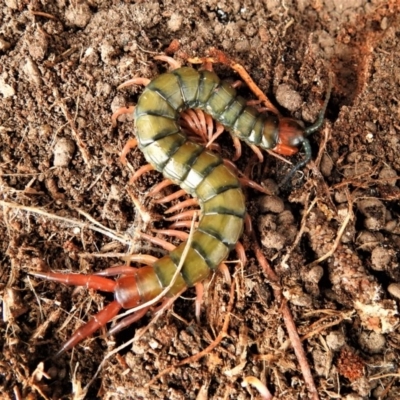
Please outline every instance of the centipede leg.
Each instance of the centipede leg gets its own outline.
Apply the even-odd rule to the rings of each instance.
[[[175,222],[169,226],[170,229],[181,228],[185,228],[190,229],[192,224],[193,223],[189,220],[180,220]]]
[[[221,263],[218,267],[218,269],[222,274],[224,278],[224,279],[228,285],[231,285],[232,281],[231,279],[231,275],[229,270],[226,264],[227,263]]]
[[[122,107],[117,110],[113,113],[111,117],[112,125],[114,128],[117,126],[117,120],[120,115],[129,114],[133,114],[135,108],[134,106],[131,106],[127,107]]]
[[[170,180],[171,179],[164,179],[163,181],[159,183],[151,189],[151,191],[146,195],[149,196],[153,196],[158,193],[165,188],[175,183]]]
[[[138,143],[136,138],[130,138],[126,143],[121,153],[120,160],[123,165],[126,165],[127,162],[126,159],[127,154],[133,149],[137,147]]]
[[[221,150],[219,145],[213,142],[224,130],[224,127],[220,124],[216,124],[216,131],[214,134],[214,121],[209,115],[198,109],[192,110],[190,109],[183,112],[180,117],[180,123],[183,128],[185,128],[188,135],[193,141],[198,142],[204,145],[208,148],[213,151],[220,152]]]
[[[194,64],[215,63],[221,63],[230,67],[239,74],[241,78],[255,95],[259,99],[266,105],[269,110],[278,115],[280,114],[276,107],[272,103],[256,84],[247,72],[245,68],[240,64],[231,59],[224,53],[214,48],[210,49],[211,57],[198,58],[198,57],[188,59],[189,62]]]
[[[146,164],[137,170],[130,179],[129,183],[131,184],[135,182],[138,178],[144,174],[144,173],[149,172],[154,170],[154,167],[150,164]]]
[[[156,229],[152,232],[162,234],[168,236],[172,236],[177,238],[182,241],[184,241],[188,240],[188,238],[189,234],[187,232],[171,229],[160,229],[158,230]]]
[[[203,283],[200,282],[195,285],[196,296],[195,305],[195,314],[197,323],[200,325],[201,303],[202,305],[204,294],[204,287]]]
[[[221,124],[217,122],[215,128],[216,128],[215,131],[209,140],[206,146],[207,148],[211,148],[210,147],[213,143],[225,130],[224,126]]]
[[[195,111],[196,110],[188,109],[183,112],[180,116],[180,126],[181,126],[189,130],[190,133],[194,133],[197,135],[202,137],[205,142],[206,140],[207,139],[203,136],[206,129],[205,122],[203,123],[200,119],[198,115]]]
[[[165,211],[163,212],[166,214],[170,214],[181,209],[193,206],[198,206],[198,200],[195,198],[191,198],[184,201],[178,203],[171,207]]]
[[[122,330],[128,326],[139,320],[146,314],[150,307],[151,306],[149,306],[135,312],[127,317],[124,318],[119,322],[110,328],[107,333],[107,336],[113,335]]]
[[[268,195],[271,195],[272,193],[257,183],[246,176],[240,171],[238,169],[235,164],[231,161],[226,159],[224,159],[224,164],[229,168],[237,175],[243,175],[238,178],[241,183],[242,186],[246,186]]]
[[[87,288],[104,291],[105,292],[114,292],[116,287],[116,282],[112,280],[99,276],[95,275],[87,275],[71,273],[66,274],[50,272],[46,273],[42,272],[31,271],[30,274],[41,279],[63,283],[67,285],[74,286],[84,286]]]
[[[238,137],[234,136],[232,136],[232,138],[235,150],[235,154],[233,158],[233,161],[236,161],[241,157],[242,151],[241,143]]]
[[[177,69],[181,67],[181,64],[177,61],[171,57],[163,55],[158,55],[160,56],[155,56],[154,59],[166,62],[169,64],[172,70]]]
[[[149,235],[144,233],[141,233],[139,234],[141,238],[150,242],[168,251],[172,251],[176,246],[160,238]]]
[[[173,201],[173,200],[177,199],[182,196],[186,195],[188,193],[184,190],[182,189],[175,192],[170,195],[166,196],[161,199],[157,200],[155,200],[155,203],[160,204],[162,204]]]
[[[188,219],[193,219],[195,213],[198,213],[198,210],[189,210],[187,211],[186,211],[168,218],[165,218],[166,221],[172,221]]]
[[[248,146],[250,147],[257,156],[261,164],[262,162],[263,164],[264,158],[264,157],[261,151],[258,146],[253,145]]]
[[[72,348],[79,343],[79,342],[93,334],[96,331],[107,324],[110,320],[116,316],[122,307],[115,299],[103,309],[95,315],[94,315],[90,321],[74,332],[70,339],[64,343],[59,351],[56,355],[56,357],[62,354],[66,351]]]
[[[245,266],[247,262],[247,258],[246,256],[244,247],[241,242],[237,242],[235,246],[235,249],[239,259],[243,266]]]
[[[142,77],[135,77],[123,83],[117,87],[117,90],[130,86],[137,85],[147,86],[150,82],[150,79]]]

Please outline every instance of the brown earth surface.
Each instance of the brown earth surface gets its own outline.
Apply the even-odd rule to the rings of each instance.
[[[400,337],[397,304],[400,298],[400,184],[400,18],[398,1],[361,0],[241,1],[49,1],[5,0],[0,7],[0,288],[2,317],[0,324],[0,390],[2,399],[235,399],[262,398],[251,377],[258,378],[277,399],[400,399],[399,371]],[[71,271],[87,274],[121,263],[122,254],[141,253],[160,256],[166,251],[137,237],[140,231],[155,235],[150,229],[168,226],[162,217],[166,208],[145,195],[162,177],[153,171],[129,186],[129,178],[145,161],[138,149],[130,154],[127,167],[118,159],[125,142],[135,134],[131,115],[120,116],[116,129],[111,126],[111,114],[121,106],[134,105],[143,88],[137,86],[120,90],[116,87],[134,75],[151,79],[169,68],[153,57],[166,52],[185,65],[188,57],[203,56],[214,46],[245,67],[261,90],[275,103],[282,114],[303,120],[307,126],[315,122],[329,86],[329,75],[333,76],[333,88],[323,128],[312,136],[313,161],[295,176],[290,186],[270,197],[246,188],[248,209],[257,238],[277,277],[275,282],[260,264],[253,238],[244,235],[242,241],[248,260],[245,266],[238,264],[236,252],[231,253],[229,267],[235,287],[233,292],[220,273],[206,283],[200,323],[196,322],[192,288],[156,321],[151,313],[114,337],[107,337],[104,330],[57,358],[53,357],[71,334],[113,298],[103,293],[42,280],[27,274],[31,271]],[[275,189],[291,168],[287,163],[267,154],[261,164],[245,144],[237,166],[256,182]],[[218,139],[223,157],[233,159],[234,147],[228,133]],[[225,333],[220,343],[205,355],[177,367],[178,363],[207,348],[221,332]],[[288,337],[288,309],[301,340],[293,349]],[[240,77],[228,65],[216,64],[215,70],[223,79],[236,80]],[[242,85],[240,95],[253,100],[252,92]],[[133,338],[133,343],[113,354],[109,353]],[[172,366],[161,378],[153,378]]]

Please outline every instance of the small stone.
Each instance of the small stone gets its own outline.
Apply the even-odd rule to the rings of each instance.
[[[371,265],[374,270],[378,271],[382,271],[386,270],[390,268],[395,256],[395,255],[392,249],[386,249],[382,247],[375,247],[372,252],[371,255]]]
[[[331,158],[326,154],[324,154],[321,160],[320,169],[323,176],[328,177],[331,175],[334,164]]]
[[[39,86],[42,82],[41,74],[35,62],[29,57],[27,57],[26,61],[22,68],[28,80]]]
[[[5,98],[11,97],[15,95],[15,89],[10,85],[6,83],[5,77],[4,75],[8,76],[9,75],[5,74],[1,76],[0,77],[0,94]]]
[[[308,272],[307,277],[310,282],[317,284],[321,279],[324,273],[324,269],[320,266],[315,266]]]
[[[69,26],[75,26],[80,28],[84,28],[88,23],[92,17],[92,13],[88,4],[84,3],[78,4],[74,3],[66,10],[65,15],[66,19]]]
[[[326,342],[330,349],[331,348],[333,351],[337,351],[341,349],[345,344],[346,343],[344,335],[341,331],[331,331],[326,338]]]
[[[4,40],[1,36],[0,39],[0,52],[4,52],[10,48],[11,46],[11,45],[8,41]]]
[[[75,151],[75,144],[72,140],[65,138],[60,138],[56,143],[54,147],[54,158],[53,165],[57,167],[67,167],[72,158]]]
[[[284,209],[284,205],[283,200],[276,196],[272,196],[266,195],[259,199],[259,201],[260,211],[263,213],[268,212],[272,212],[277,214],[282,212]]]
[[[358,201],[358,209],[366,218],[364,222],[365,228],[375,231],[385,228],[386,218],[386,208],[384,204],[380,200],[376,199],[367,199]]]
[[[176,13],[173,13],[170,18],[170,19],[167,24],[169,30],[170,30],[173,32],[175,32],[181,29],[183,18],[180,14]]]
[[[367,251],[372,251],[375,247],[379,245],[383,239],[383,237],[379,232],[377,233],[373,233],[369,231],[365,230],[364,230],[359,233],[359,234],[356,239],[356,243],[360,248],[361,249]]]
[[[343,190],[336,190],[334,193],[335,202],[336,200],[339,203],[343,203],[347,201],[348,200],[346,194],[347,193]]]
[[[383,180],[387,180],[387,183],[392,186],[396,186],[397,178],[396,180],[397,175],[396,171],[388,167],[386,167],[381,170],[379,174],[379,179]],[[390,178],[394,178],[395,179],[390,179]]]
[[[400,284],[398,283],[393,283],[389,285],[387,289],[390,294],[398,299],[400,299]]]
[[[282,84],[277,88],[276,95],[276,99],[280,105],[284,107],[288,110],[292,112],[296,111],[301,107],[302,103],[302,99],[300,95],[287,84]]]
[[[362,349],[367,351],[370,353],[374,354],[382,352],[386,344],[385,336],[381,334],[376,332],[368,332],[364,331],[359,335],[359,339],[358,340],[360,345]]]

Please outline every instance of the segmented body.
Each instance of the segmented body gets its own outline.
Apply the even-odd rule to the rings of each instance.
[[[102,274],[108,276],[122,273],[123,275],[115,281],[100,276],[73,274],[45,273],[33,273],[38,277],[74,285],[81,285],[114,293],[115,300],[98,313],[91,321],[77,331],[63,346],[59,353],[71,348],[84,338],[94,332],[114,317],[121,308],[132,308],[152,300],[169,287],[178,268],[179,272],[167,294],[171,297],[203,280],[224,261],[241,236],[246,212],[244,196],[237,176],[227,168],[220,156],[189,140],[178,124],[180,114],[184,109],[197,108],[203,110],[227,128],[232,134],[250,145],[274,150],[282,154],[290,155],[296,152],[299,145],[303,145],[307,158],[295,167],[293,171],[310,159],[310,147],[306,136],[320,127],[327,104],[328,95],[317,122],[305,129],[302,122],[288,118],[278,118],[276,114],[265,112],[261,113],[246,103],[227,82],[221,81],[214,72],[183,67],[159,76],[148,84],[139,99],[135,109],[135,117],[137,144],[151,165],[198,200],[201,210],[200,222],[189,243],[183,242],[166,256],[145,267],[137,269],[120,267]],[[121,320],[110,332],[115,332],[141,316]],[[181,257],[185,250],[187,256]]]
[[[180,273],[169,295],[174,295],[187,286],[191,286],[204,279],[224,260],[241,235],[245,213],[245,203],[238,179],[223,163],[222,159],[199,145],[189,141],[178,125],[180,112],[189,108],[199,108],[209,114],[245,142],[266,148],[273,148],[278,144],[279,120],[275,114],[258,112],[255,108],[248,106],[243,98],[237,96],[236,91],[227,82],[221,81],[215,73],[184,67],[159,76],[149,83],[140,97],[135,109],[136,134],[139,146],[147,161],[167,178],[179,185],[199,201],[201,208],[201,217]],[[155,262],[152,275],[146,271],[146,281],[140,280],[143,284],[140,290],[142,302],[149,300],[167,286],[179,265],[186,243],[183,243],[168,255]]]

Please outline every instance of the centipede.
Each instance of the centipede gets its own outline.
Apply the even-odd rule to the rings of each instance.
[[[165,178],[179,186],[187,193],[197,200],[200,206],[200,215],[198,223],[189,243],[184,241],[162,258],[149,260],[149,265],[136,268],[125,266],[110,268],[102,274],[94,275],[47,272],[31,272],[35,277],[75,286],[82,286],[114,294],[114,300],[74,333],[62,346],[57,356],[69,350],[113,319],[123,309],[131,309],[155,299],[167,288],[166,298],[173,298],[187,289],[206,279],[228,256],[242,235],[246,211],[245,199],[239,178],[224,162],[221,156],[211,151],[204,146],[191,140],[178,123],[181,112],[190,109],[200,109],[224,126],[231,135],[253,147],[274,151],[283,155],[293,155],[302,147],[304,151],[304,158],[292,170],[291,174],[306,164],[311,159],[311,148],[308,136],[321,127],[330,94],[329,89],[317,121],[307,128],[302,121],[291,118],[281,117],[271,111],[259,111],[238,95],[236,89],[228,82],[220,79],[215,72],[206,69],[200,70],[190,67],[181,67],[156,77],[148,83],[139,98],[134,110],[135,138],[129,141],[124,150],[125,154],[137,145],[149,164],[142,172],[153,169],[159,171]],[[109,330],[109,334],[115,333],[143,316],[147,308],[123,319]],[[117,274],[117,280],[109,279]]]

